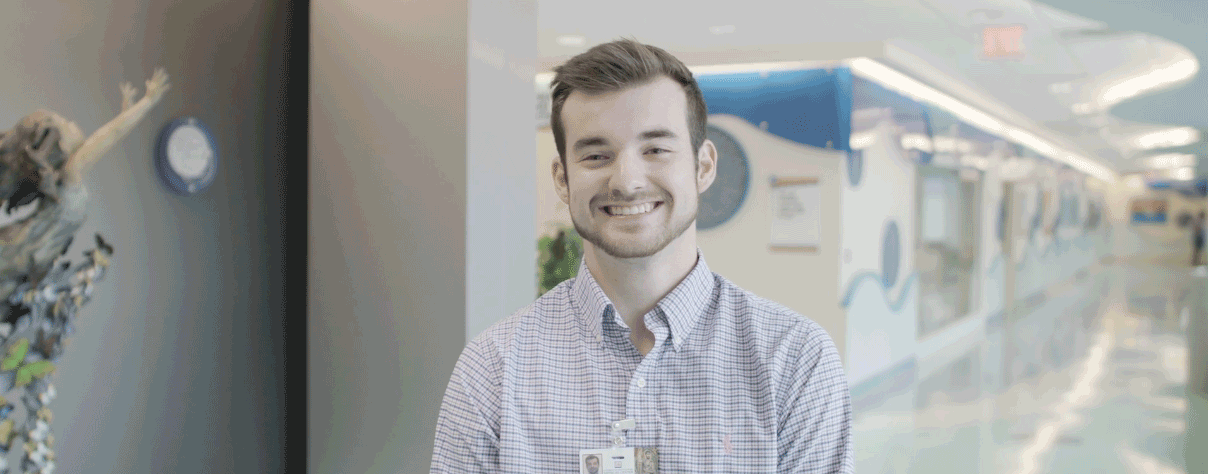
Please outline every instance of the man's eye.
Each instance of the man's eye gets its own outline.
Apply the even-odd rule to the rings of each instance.
[[[606,157],[605,155],[590,155],[586,157],[585,156],[584,161],[595,161],[603,159],[607,158]]]
[[[669,153],[670,151],[665,149],[659,148],[653,148],[648,151],[650,152],[656,152]]]

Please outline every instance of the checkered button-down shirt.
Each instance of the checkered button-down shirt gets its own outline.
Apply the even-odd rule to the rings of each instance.
[[[661,473],[853,473],[850,394],[837,350],[824,328],[781,305],[751,294],[709,270],[699,249],[697,264],[687,277],[643,317],[647,327],[655,336],[654,348],[643,358],[629,338],[630,331],[582,262],[578,274],[472,340],[464,350],[452,374],[438,418],[431,473],[579,473],[579,450],[612,448],[611,422],[634,419],[637,426],[625,433],[627,447],[657,447]]]

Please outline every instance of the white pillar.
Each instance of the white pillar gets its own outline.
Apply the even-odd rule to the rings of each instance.
[[[312,2],[311,29],[308,278],[308,465],[310,472],[419,473],[429,469],[435,422],[448,378],[467,338],[532,301],[536,291],[535,178],[532,162],[535,152],[533,74],[537,51],[536,0],[434,0],[319,0]]]
[[[536,96],[533,92],[537,59],[538,29],[536,0],[507,1],[491,0],[470,0],[469,31],[467,154],[468,198],[467,206],[466,335],[470,340],[495,322],[533,301],[537,291],[536,234],[535,230],[536,178],[531,164],[536,153]]]

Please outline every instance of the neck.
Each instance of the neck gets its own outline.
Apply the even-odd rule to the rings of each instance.
[[[636,332],[646,333],[643,316],[651,310],[687,276],[697,263],[697,251],[694,226],[654,255],[642,258],[622,259],[612,257],[588,242],[584,242],[586,266],[600,287],[608,297],[626,325]]]

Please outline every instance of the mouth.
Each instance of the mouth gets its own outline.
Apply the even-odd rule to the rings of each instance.
[[[635,218],[650,214],[663,205],[663,201],[653,201],[639,204],[623,206],[616,205],[608,206],[602,206],[600,209],[606,214],[612,217],[619,218]]]

